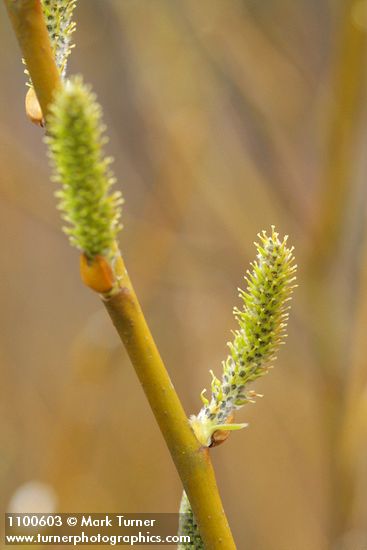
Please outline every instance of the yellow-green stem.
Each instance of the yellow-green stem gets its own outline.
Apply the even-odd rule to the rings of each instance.
[[[158,351],[146,322],[137,298],[126,270],[122,270],[121,291],[111,297],[104,299],[105,306],[128,353],[171,454],[195,515],[205,547],[211,550],[220,549],[230,550],[236,548],[222,505],[209,455],[208,449],[201,446],[193,432]]]
[[[205,547],[211,550],[235,550],[236,548],[222,505],[209,455],[208,449],[201,446],[193,432],[154,342],[126,270],[122,268],[121,290],[113,295],[104,299],[104,303],[123,343],[127,350],[166,442],[196,517]],[[59,74],[53,58],[50,44],[39,0],[5,0],[6,5],[38,98],[43,112],[46,116],[56,88],[61,85]]]
[[[49,38],[42,11],[40,0],[5,0],[5,4],[7,8],[15,33],[32,80],[33,85],[44,116],[47,116],[48,107],[52,100],[55,89],[61,85],[60,75],[54,59]]]

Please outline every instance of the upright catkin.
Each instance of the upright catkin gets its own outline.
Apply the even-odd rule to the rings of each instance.
[[[276,352],[285,339],[285,332],[290,308],[289,304],[295,285],[296,266],[294,262],[293,247],[287,247],[287,236],[281,239],[273,226],[269,237],[265,231],[258,235],[260,241],[256,244],[257,256],[246,276],[247,286],[246,291],[239,289],[239,295],[242,301],[242,309],[234,308],[234,315],[238,323],[238,328],[233,333],[233,340],[228,343],[229,354],[223,363],[222,378],[218,379],[212,371],[211,396],[210,400],[202,393],[203,406],[198,415],[191,417],[191,424],[200,442],[208,447],[216,444],[216,435],[230,430],[243,428],[247,424],[232,424],[233,413],[247,403],[253,402],[259,394],[248,388],[252,382],[269,372],[276,357]],[[191,540],[201,539],[197,529],[197,525],[185,492],[180,503],[182,515],[179,528],[179,535],[190,535]],[[193,547],[184,544],[178,547],[183,550]],[[203,548],[199,542],[195,548]]]

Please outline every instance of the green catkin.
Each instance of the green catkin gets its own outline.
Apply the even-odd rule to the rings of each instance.
[[[47,119],[48,135],[46,140],[54,169],[54,180],[61,183],[61,189],[55,193],[60,202],[58,206],[67,225],[63,229],[68,236],[72,245],[82,252],[91,260],[98,256],[103,256],[112,263],[116,254],[116,236],[121,227],[119,222],[123,200],[120,191],[110,192],[115,180],[109,166],[112,159],[103,155],[103,146],[107,140],[104,134],[105,128],[101,123],[102,114],[101,109],[89,86],[85,85],[80,77],[75,77],[58,91]]]
[[[257,395],[254,391],[248,389],[249,384],[269,371],[275,358],[275,353],[284,340],[289,308],[288,304],[294,287],[296,266],[294,264],[293,248],[287,248],[287,236],[281,241],[273,226],[270,237],[265,231],[258,235],[260,243],[256,243],[257,257],[246,277],[247,285],[246,291],[239,289],[239,295],[243,303],[242,309],[234,308],[234,314],[239,326],[233,333],[233,339],[228,345],[230,352],[223,364],[223,373],[220,381],[212,372],[211,397],[210,401],[201,394],[204,405],[198,415],[191,417],[191,422],[201,442],[209,447],[213,432],[225,425],[232,414],[246,403],[253,402]]]
[[[71,36],[75,29],[76,24],[72,19],[74,8],[75,10],[76,0],[41,0],[42,6],[47,28],[50,38],[52,48],[55,56],[55,60],[63,79],[65,77],[67,61],[73,47],[71,40]]]
[[[223,363],[223,373],[220,381],[212,372],[211,399],[207,400],[202,392],[203,406],[198,415],[191,417],[191,424],[200,442],[205,446],[210,446],[213,442],[213,434],[218,430],[238,429],[245,426],[226,423],[231,421],[233,413],[247,403],[254,401],[258,394],[247,388],[251,383],[267,373],[271,367],[277,350],[284,341],[289,309],[289,303],[294,287],[296,267],[294,263],[293,248],[287,247],[287,236],[280,240],[277,232],[272,226],[271,236],[267,235],[265,231],[258,235],[260,243],[255,243],[257,250],[257,257],[246,277],[247,285],[246,291],[239,289],[239,295],[243,303],[242,310],[234,308],[234,314],[239,326],[233,333],[233,341],[228,343],[229,355]],[[179,534],[187,534],[191,530],[193,538],[199,536],[189,502],[184,493],[181,506],[186,513],[180,523]],[[203,548],[199,545],[190,548]]]
[[[47,28],[55,61],[60,73],[61,78],[65,80],[67,61],[72,49],[74,46],[71,41],[72,35],[75,30],[76,25],[72,18],[76,4],[76,0],[41,0],[41,5]],[[31,79],[29,78],[28,86],[32,86]],[[24,72],[29,76],[27,68]]]
[[[204,550],[204,546],[201,537],[199,533],[197,524],[194,515],[193,515],[189,501],[185,492],[183,492],[180,508],[179,533],[180,536],[186,536],[190,537],[190,543],[180,543],[178,546],[178,550]]]

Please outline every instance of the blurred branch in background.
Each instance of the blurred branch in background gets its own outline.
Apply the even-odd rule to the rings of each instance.
[[[345,0],[343,10],[340,33],[340,37],[335,46],[334,68],[331,79],[330,101],[327,106],[329,110],[325,159],[321,177],[319,205],[311,248],[310,266],[316,277],[332,269],[339,251],[351,198],[355,185],[356,165],[355,165],[361,118],[363,94],[365,89],[367,36],[366,29],[366,3],[360,0]]]
[[[358,0],[348,0],[343,4],[340,37],[336,42],[333,74],[331,82],[325,163],[321,173],[320,202],[317,213],[309,260],[309,298],[315,322],[314,333],[319,365],[321,414],[325,422],[325,435],[329,445],[328,452],[330,459],[330,540],[339,540],[349,530],[353,505],[353,490],[355,462],[345,463],[343,449],[345,417],[351,413],[346,409],[348,386],[352,377],[350,346],[347,336],[350,319],[348,313],[349,306],[344,298],[348,295],[345,278],[337,286],[335,282],[342,272],[349,272],[349,278],[358,260],[350,257],[350,266],[343,268],[341,261],[341,248],[347,233],[355,228],[352,224],[347,225],[348,216],[358,185],[356,166],[360,136],[360,125],[367,64],[367,39],[366,26],[367,4]],[[338,303],[338,314],[330,308],[330,302]],[[366,232],[366,222],[362,231]]]

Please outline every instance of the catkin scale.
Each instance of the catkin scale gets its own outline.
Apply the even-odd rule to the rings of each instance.
[[[42,111],[37,97],[35,91],[33,87],[28,89],[25,100],[25,108],[26,114],[30,121],[36,125],[42,127],[44,126],[44,120]]]
[[[96,292],[101,294],[105,294],[111,291],[115,282],[114,276],[111,267],[105,258],[101,256],[96,256],[91,260],[88,259],[84,253],[80,257],[80,272],[81,278],[84,284]]]

